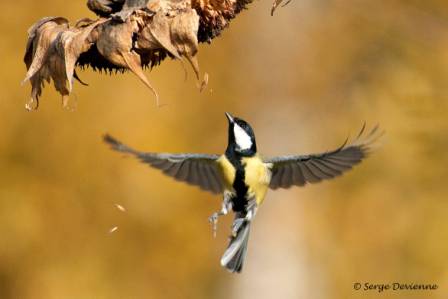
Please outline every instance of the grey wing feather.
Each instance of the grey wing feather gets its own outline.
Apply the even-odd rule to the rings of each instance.
[[[146,153],[138,151],[120,142],[108,134],[104,136],[104,141],[110,145],[113,150],[126,153],[136,156],[141,161],[155,168],[162,170],[164,174],[172,177],[179,181],[182,181],[192,185],[196,185],[202,189],[216,194],[223,192],[223,184],[220,173],[218,164],[215,161],[220,157],[217,155],[195,154],[180,154],[158,153]]]
[[[316,183],[327,179],[331,179],[340,175],[347,171],[367,157],[371,149],[371,145],[381,136],[377,134],[379,126],[375,126],[361,142],[365,129],[365,123],[354,142],[348,144],[348,139],[340,147],[335,150],[319,154],[307,155],[289,156],[275,157],[264,161],[272,164],[272,175],[269,187],[272,189],[283,188],[289,188],[292,186],[302,186],[308,183]]]

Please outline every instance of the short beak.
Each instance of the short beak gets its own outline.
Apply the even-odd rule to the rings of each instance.
[[[230,113],[226,112],[225,113],[225,114],[229,122],[230,123],[234,123],[234,119],[232,115]]]

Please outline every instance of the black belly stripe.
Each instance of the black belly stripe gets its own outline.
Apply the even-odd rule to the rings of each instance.
[[[225,155],[230,162],[235,168],[236,172],[235,173],[235,178],[232,186],[236,192],[236,195],[231,198],[232,204],[232,208],[234,212],[245,212],[248,201],[247,202],[247,197],[248,187],[245,183],[245,170],[243,166],[241,161],[241,157],[236,157],[233,155]]]
[[[236,196],[232,199],[233,205],[233,210],[236,212],[240,212],[245,210],[247,204],[247,200],[246,196],[248,189],[248,188],[245,183],[245,173],[244,169],[238,169],[236,172],[235,180],[233,184],[233,186],[236,192]]]

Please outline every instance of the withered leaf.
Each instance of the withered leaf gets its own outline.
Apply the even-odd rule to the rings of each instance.
[[[139,31],[138,21],[133,18],[129,18],[123,23],[117,23],[111,19],[99,27],[99,31],[97,44],[97,48],[100,54],[115,65],[121,67],[129,69],[153,92],[156,97],[156,102],[159,106],[159,98],[157,92],[150,84],[143,71],[140,56],[133,50],[133,35]]]
[[[58,53],[58,56],[64,58],[65,62],[66,76],[69,86],[69,92],[73,91],[72,90],[76,62],[80,55],[82,53],[86,52],[93,44],[94,40],[89,39],[91,32],[97,25],[103,23],[105,20],[99,20],[92,22],[87,26],[83,28],[77,27],[61,32],[56,45]],[[78,26],[80,25],[78,21]]]
[[[199,17],[194,9],[188,9],[183,12],[175,16],[172,21],[171,28],[171,36],[172,42],[178,53],[182,56],[186,57],[192,66],[195,72],[197,78],[199,81],[199,66],[196,55],[198,51],[198,41],[197,36],[199,24]]]
[[[203,90],[207,87],[209,79],[209,76],[207,72],[206,74],[205,72],[204,77],[199,87],[199,91],[202,92],[203,92]]]
[[[271,12],[271,16],[273,16],[275,11],[279,5],[284,1],[282,0],[274,0],[273,4],[272,2]],[[281,5],[281,7],[284,7],[289,4],[292,0],[287,0],[286,2]]]
[[[51,17],[47,18],[43,18],[30,28],[28,35],[29,36],[24,60],[28,71],[23,82],[30,80],[31,81],[32,89],[30,101],[25,106],[27,110],[33,110],[38,108],[39,104],[39,99],[45,81],[49,82],[52,76],[56,76],[57,70],[57,61],[53,66],[50,62],[54,59],[54,43],[59,33],[68,28],[68,20],[58,17]]]
[[[141,37],[138,41],[138,46],[141,48],[151,50],[160,48],[166,50],[173,56],[178,59],[182,59],[177,49],[174,45],[171,39],[171,28],[172,18],[170,18],[161,12],[154,15],[151,22],[144,27],[141,33]]]

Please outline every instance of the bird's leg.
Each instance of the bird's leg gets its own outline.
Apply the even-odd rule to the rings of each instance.
[[[247,213],[245,218],[247,221],[251,221],[254,218],[257,211],[258,206],[255,199],[253,199],[249,201],[247,206],[246,209]]]
[[[224,198],[222,203],[222,207],[220,211],[214,213],[209,217],[209,221],[212,225],[213,237],[216,237],[217,228],[218,220],[219,217],[227,214],[229,212],[228,211],[232,209],[232,204],[230,198],[230,196],[227,196],[225,193]]]

